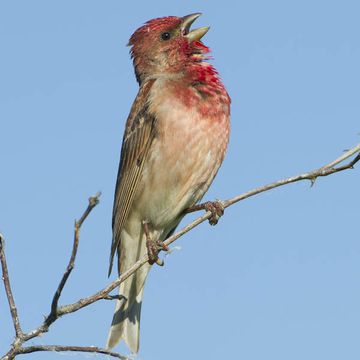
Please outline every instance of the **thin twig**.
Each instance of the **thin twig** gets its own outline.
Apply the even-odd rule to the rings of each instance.
[[[280,180],[272,183],[249,191],[239,195],[231,199],[224,201],[223,204],[225,208],[245,199],[258,194],[272,189],[281,186],[300,181],[305,180],[311,180],[312,186],[318,177],[324,177],[343,170],[352,169],[356,163],[360,160],[360,143],[346,152],[341,156],[335,160],[319,168],[312,171],[295,176]],[[358,153],[356,157],[351,161],[349,163],[337,168],[335,166],[339,164],[352,156],[356,154]]]
[[[4,238],[2,234],[0,234],[0,258],[2,270],[2,277],[10,310],[11,315],[14,328],[15,329],[16,339],[22,338],[23,334],[21,327],[19,318],[16,305],[14,299],[11,287],[9,276],[6,259],[4,247],[5,247],[5,242]]]
[[[106,349],[93,346],[73,346],[51,345],[35,345],[33,346],[25,347],[21,348],[20,354],[25,354],[29,353],[46,351],[57,352],[79,352],[94,353],[107,355],[118,359],[125,360],[130,360],[129,358],[118,353],[107,350]]]
[[[58,303],[60,297],[63,289],[74,267],[76,257],[78,248],[80,232],[81,227],[83,223],[87,217],[93,209],[99,202],[99,198],[101,195],[100,191],[96,195],[89,198],[89,202],[87,207],[80,219],[77,222],[75,219],[74,234],[74,238],[72,251],[70,259],[68,265],[64,274],[54,295],[51,306],[51,311],[47,318],[48,325],[52,323],[56,319],[58,315],[57,313]]]
[[[352,163],[351,168],[358,160],[359,162],[360,150],[360,144],[359,144],[348,150],[343,154],[339,157],[330,163],[324,166],[323,168],[332,168],[357,153],[359,153],[357,156],[350,164]]]

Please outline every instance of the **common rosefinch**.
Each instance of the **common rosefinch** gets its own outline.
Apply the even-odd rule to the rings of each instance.
[[[116,249],[118,254],[118,270],[121,274],[148,252],[150,261],[120,285],[119,291],[121,298],[117,302],[107,345],[111,349],[123,338],[132,352],[138,352],[140,313],[145,280],[153,262],[158,262],[157,253],[163,241],[171,235],[189,208],[193,207],[203,196],[212,182],[223,160],[228,143],[229,133],[230,99],[214,67],[206,61],[206,55],[211,50],[199,41],[210,28],[204,27],[190,31],[190,26],[201,14],[197,13],[182,17],[167,17],[150,20],[131,36],[129,43],[137,80],[140,87],[127,120],[123,141],[113,209],[113,236],[110,259],[110,273]]]

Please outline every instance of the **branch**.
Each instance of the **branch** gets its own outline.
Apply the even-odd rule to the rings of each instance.
[[[51,345],[34,345],[36,346],[23,347],[19,353],[20,354],[25,354],[29,353],[46,351],[57,352],[77,352],[94,353],[108,355],[115,358],[123,360],[130,360],[129,358],[114,352],[101,348],[93,346],[73,346]]]
[[[360,160],[360,144],[357,144],[356,146],[347,151],[341,156],[335,160],[319,168],[312,171],[291,177],[283,179],[261,187],[256,188],[233,198],[225,201],[223,204],[225,208],[247,198],[272,189],[278,187],[292,183],[304,180],[310,180],[312,186],[318,177],[323,177],[342,171],[349,169],[353,169],[355,164]],[[348,163],[344,165],[339,167],[334,167],[341,163],[355,154],[357,155],[353,160]]]
[[[226,208],[236,203],[263,192],[268,191],[274,188],[286,185],[292,183],[304,180],[310,180],[313,185],[317,178],[327,176],[343,170],[352,169],[356,163],[360,160],[360,143],[346,152],[341,156],[332,162],[312,171],[280,180],[254,189],[229,199],[221,202],[224,208]],[[117,287],[124,281],[133,274],[149,260],[148,255],[146,254],[134,264],[117,279],[101,290],[90,296],[79,300],[74,303],[60,307],[57,312],[62,315],[72,313],[97,301],[108,298],[108,294]],[[173,243],[179,238],[203,222],[209,219],[213,215],[209,210],[205,214],[197,218],[175,234],[164,241],[164,245],[167,246]],[[347,164],[336,168],[335,166],[341,163],[357,153],[357,156]]]
[[[101,192],[99,192],[94,196],[89,198],[88,206],[81,217],[77,222],[75,219],[73,248],[69,262],[65,272],[62,278],[54,295],[51,306],[51,311],[47,318],[47,325],[49,325],[55,321],[58,316],[57,310],[58,308],[58,302],[61,295],[63,289],[74,267],[76,257],[78,248],[80,232],[81,226],[95,206],[99,203],[99,197],[101,196]]]
[[[58,303],[60,297],[63,289],[74,267],[76,257],[78,248],[81,227],[84,222],[93,209],[99,202],[99,197],[101,196],[101,192],[99,192],[94,196],[90,197],[88,201],[88,205],[86,209],[79,220],[75,221],[74,232],[74,238],[72,251],[70,259],[68,265],[66,269],[55,293],[52,302],[51,307],[51,311],[45,319],[42,325],[26,334],[24,334],[23,338],[24,342],[36,337],[45,332],[47,332],[51,324],[59,318],[63,313],[59,312]]]
[[[66,314],[74,312],[95,302],[103,299],[108,300],[119,299],[119,295],[110,295],[110,292],[120,285],[124,281],[133,274],[149,260],[148,255],[145,255],[134,264],[117,279],[101,290],[90,296],[79,300],[74,303],[58,307],[58,302],[64,287],[74,266],[79,242],[80,230],[81,226],[94,207],[99,203],[100,192],[93,197],[89,198],[89,204],[79,221],[75,221],[75,226],[73,248],[69,263],[54,295],[51,306],[51,311],[42,324],[37,328],[25,334],[22,333],[16,307],[11,290],[4,250],[4,240],[0,233],[0,253],[4,283],[12,317],[16,334],[16,338],[7,354],[0,359],[13,360],[16,355],[40,351],[75,351],[106,354],[110,356],[125,360],[129,359],[119,354],[97,347],[66,346],[54,345],[37,345],[26,347],[22,347],[23,343],[48,331],[50,325],[60,317]],[[327,176],[342,171],[353,168],[356,163],[360,161],[360,143],[330,163],[312,171],[277,181],[254,189],[229,199],[219,202],[226,208],[250,197],[269,190],[295,182],[306,180],[310,180],[313,185],[317,178]],[[211,217],[212,213],[208,211],[201,216],[197,218],[175,234],[164,241],[165,246],[170,245],[183,235]],[[353,160],[346,164],[336,167],[347,159],[355,155]]]
[[[3,236],[0,232],[0,258],[2,270],[2,277],[8,302],[12,319],[13,325],[15,330],[16,338],[20,338],[24,335],[21,329],[20,322],[18,315],[17,310],[11,288],[7,265],[5,253],[4,249],[5,245],[5,241]]]
[[[16,333],[16,337],[8,352],[0,360],[13,360],[17,355],[43,351],[48,351],[63,352],[67,351],[93,353],[108,355],[112,357],[124,360],[129,360],[128,358],[118,353],[101,348],[93,346],[84,347],[80,346],[43,345],[37,345],[26,347],[22,347],[23,343],[48,331],[51,324],[57,320],[62,315],[58,310],[58,302],[65,285],[74,267],[76,257],[79,243],[81,226],[95,206],[99,203],[100,191],[94,196],[89,198],[88,206],[79,220],[75,222],[73,247],[70,259],[67,267],[53,297],[50,313],[39,327],[25,334],[21,330],[16,308],[11,290],[4,250],[4,239],[0,233],[0,253],[4,282]],[[114,297],[108,295],[107,299],[114,299],[120,296]]]

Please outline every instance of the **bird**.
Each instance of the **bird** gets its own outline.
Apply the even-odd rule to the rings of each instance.
[[[195,13],[185,16],[167,16],[150,20],[134,32],[128,43],[139,88],[125,125],[114,198],[112,227],[113,233],[110,256],[109,276],[112,269],[116,252],[119,276],[147,253],[150,261],[121,283],[106,348],[111,349],[123,339],[132,353],[139,352],[140,316],[145,281],[153,263],[162,264],[158,256],[159,251],[167,248],[162,244],[173,232],[184,216],[189,212],[201,209],[212,210],[211,224],[215,224],[223,211],[219,202],[209,202],[198,204],[211,184],[223,161],[228,145],[230,130],[230,98],[217,71],[209,61],[209,49],[201,40],[210,27],[202,27],[191,30],[191,25],[202,13]]]

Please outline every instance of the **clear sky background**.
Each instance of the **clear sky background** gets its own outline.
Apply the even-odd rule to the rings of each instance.
[[[0,1],[0,231],[6,236],[6,251],[14,293],[24,330],[28,331],[39,324],[48,312],[52,296],[67,263],[72,245],[73,223],[86,207],[88,197],[102,190],[101,202],[84,224],[76,267],[63,293],[61,303],[68,303],[91,294],[108,283],[107,274],[111,235],[112,203],[124,123],[138,88],[126,44],[132,32],[146,21],[155,17],[203,12],[196,26],[212,26],[203,41],[213,49],[214,62],[232,98],[232,134],[226,160],[205,199],[228,198],[257,186],[318,167],[332,160],[360,141],[360,29],[358,1],[184,1],[176,3],[172,1]],[[319,179],[313,188],[306,182],[288,186],[254,197],[228,209],[216,228],[203,224],[176,243],[182,249],[167,257],[164,268],[154,267],[146,285],[142,315],[140,359],[222,359],[271,360],[360,359],[360,274],[359,195],[360,167],[354,170]],[[47,335],[34,340],[33,344],[97,345],[104,346],[114,307],[113,302],[103,301],[58,321]],[[12,340],[13,332],[4,291],[0,288],[0,353],[4,352]],[[23,357],[29,359],[81,359],[94,357],[82,354],[37,353]],[[122,345],[116,349],[127,355],[127,349]]]

